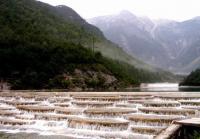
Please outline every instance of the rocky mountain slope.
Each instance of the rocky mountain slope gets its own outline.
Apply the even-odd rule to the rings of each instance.
[[[200,37],[200,20],[198,17],[187,21],[181,22],[172,21],[168,20],[152,20],[146,17],[138,17],[127,11],[122,11],[120,14],[116,15],[98,17],[88,20],[90,23],[95,25],[101,29],[106,37],[110,40],[118,44],[126,51],[130,54],[148,63],[173,72],[178,73],[188,73],[200,66],[200,61],[199,63],[200,55],[200,49],[199,45]]]

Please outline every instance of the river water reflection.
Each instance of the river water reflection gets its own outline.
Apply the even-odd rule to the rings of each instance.
[[[139,88],[130,89],[129,91],[134,91],[149,92],[155,92],[153,91],[158,92],[156,91],[163,92],[169,92],[167,91],[174,92],[200,92],[200,86],[179,86],[178,83],[142,83]]]

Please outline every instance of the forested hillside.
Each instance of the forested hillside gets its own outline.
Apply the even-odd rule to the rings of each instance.
[[[180,83],[180,85],[191,86],[200,86],[200,69],[198,69],[190,73],[190,75],[189,75],[184,79],[182,83]]]
[[[142,69],[138,69],[133,66],[119,60],[115,60],[104,57],[100,52],[95,52],[91,47],[94,41],[104,47],[107,42],[108,44],[109,50],[115,49],[120,50],[119,48],[112,46],[113,44],[105,39],[102,33],[95,27],[88,24],[76,13],[71,8],[64,6],[55,7],[33,0],[2,0],[0,3],[0,59],[1,66],[0,71],[0,77],[2,80],[10,83],[13,89],[31,89],[54,88],[61,88],[74,89],[72,88],[86,89],[90,88],[95,89],[113,88],[139,84],[141,82],[152,82],[159,81],[174,80],[175,78],[172,74],[164,72],[152,72]],[[103,49],[100,49],[103,54],[104,55]]]

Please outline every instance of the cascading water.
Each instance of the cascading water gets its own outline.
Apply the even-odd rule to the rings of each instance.
[[[200,109],[198,106],[200,105],[200,97],[197,93],[197,99],[194,93],[192,97],[186,94],[182,95],[178,95],[167,96],[160,94],[158,95],[149,93],[131,94],[117,93],[113,94],[109,93],[86,93],[86,95],[80,94],[59,93],[45,92],[39,92],[21,93],[14,92],[10,93],[0,93],[0,131],[14,133],[24,132],[29,133],[37,133],[43,135],[58,135],[85,138],[123,138],[152,139],[154,135],[156,135],[171,124],[173,120],[182,119],[189,117],[194,117],[200,115],[200,113],[196,111]]]

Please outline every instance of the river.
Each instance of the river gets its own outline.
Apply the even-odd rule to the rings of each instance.
[[[138,92],[200,92],[200,86],[179,86],[179,84],[177,83],[143,83],[139,86],[141,87],[131,88],[132,89],[127,89],[125,90],[129,92],[131,91],[136,92],[140,91]]]

